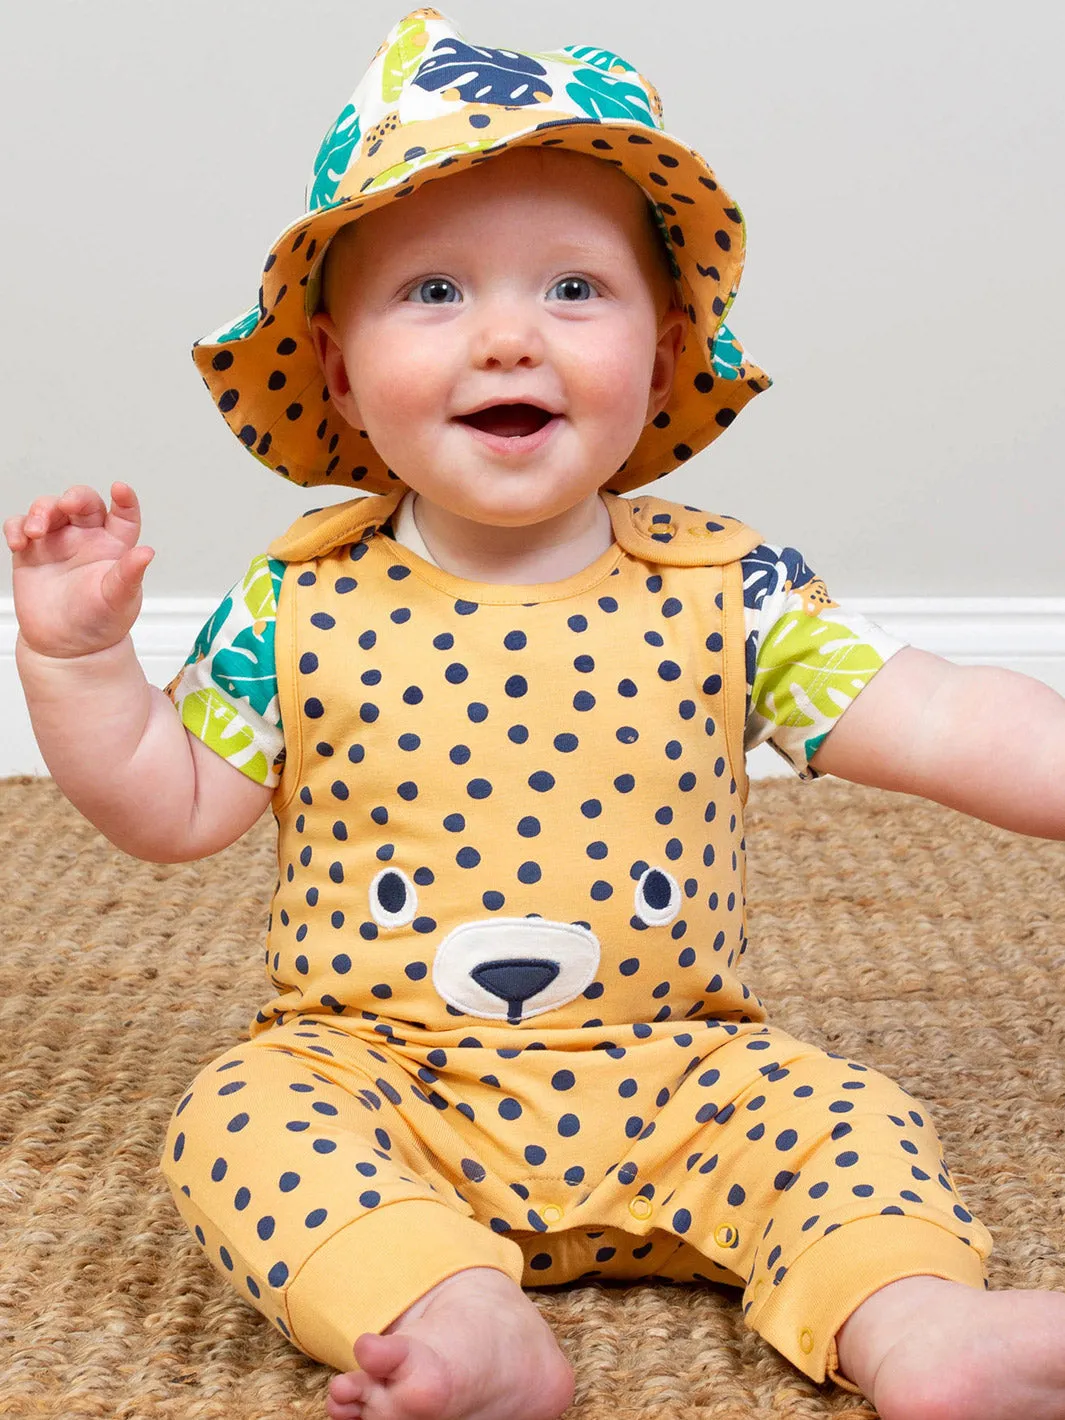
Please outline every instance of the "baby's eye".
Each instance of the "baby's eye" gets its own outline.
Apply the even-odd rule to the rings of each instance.
[[[556,290],[562,289],[566,293],[560,298],[565,302],[573,302],[583,299],[582,293],[586,291],[592,294],[596,294],[594,288],[586,278],[577,276],[568,276],[557,281],[551,289]]]
[[[407,299],[415,298],[416,303],[433,304],[451,304],[456,302],[449,300],[447,294],[448,290],[455,292],[457,297],[457,287],[448,278],[432,277],[423,280],[415,285],[408,294]]]

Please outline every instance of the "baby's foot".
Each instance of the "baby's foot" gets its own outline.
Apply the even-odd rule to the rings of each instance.
[[[573,1373],[545,1320],[519,1286],[507,1274],[492,1268],[469,1268],[447,1279],[422,1298],[382,1335],[366,1333],[355,1342],[354,1353],[361,1370],[336,1375],[330,1383],[326,1407],[330,1420],[496,1420],[556,1420],[570,1404],[573,1394]]]
[[[887,1321],[897,1339],[888,1343],[871,1375],[853,1377],[877,1407],[881,1420],[1065,1420],[1065,1292],[1035,1290],[999,1291],[978,1289],[934,1277],[908,1278],[883,1290],[888,1308],[896,1305],[905,1308]]]

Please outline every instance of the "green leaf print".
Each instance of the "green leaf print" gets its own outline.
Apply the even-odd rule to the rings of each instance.
[[[186,696],[181,705],[182,722],[188,730],[215,752],[227,759],[236,761],[236,767],[258,783],[265,783],[269,775],[265,755],[260,751],[244,761],[239,757],[253,745],[254,737],[251,727],[236,723],[236,712],[224,699],[207,687]]]
[[[194,664],[205,657],[231,611],[233,605],[231,596],[227,595],[200,631],[192,651],[184,664]]]
[[[423,19],[413,16],[401,28],[395,41],[385,55],[382,68],[382,80],[381,97],[387,103],[393,103],[399,96],[405,80],[421,63],[428,38],[428,32]]]
[[[314,162],[312,179],[307,195],[307,208],[309,212],[333,205],[333,200],[341,178],[349,166],[353,151],[360,138],[359,115],[350,101],[341,112],[325,136]]]
[[[259,306],[255,305],[247,312],[233,322],[230,326],[215,334],[212,343],[223,343],[244,338],[256,328],[261,314]]]
[[[727,380],[734,380],[742,376],[744,356],[744,352],[726,325],[721,324],[713,341],[712,360],[715,374]]]
[[[213,658],[211,670],[213,680],[236,700],[246,700],[257,713],[263,716],[277,693],[275,657],[275,620],[271,619],[242,629],[233,640],[230,646],[221,648]]]
[[[811,726],[838,718],[884,662],[873,648],[856,640],[853,629],[798,610],[781,617],[760,648],[751,704],[764,719],[778,725]]]
[[[244,604],[255,621],[261,621],[276,618],[277,604],[284,564],[270,558],[265,554],[261,554],[251,561],[242,585]]]
[[[656,127],[644,89],[622,77],[609,75],[596,68],[585,68],[575,71],[572,81],[566,84],[566,92],[579,108],[589,116],[604,119],[619,119],[639,122],[650,127]]]
[[[812,759],[821,745],[827,737],[827,731],[805,741],[804,746],[804,754],[808,764],[811,758]]]
[[[572,56],[576,59],[605,71],[620,69],[630,72],[636,72],[634,67],[614,52],[589,46],[565,46],[563,52]]]

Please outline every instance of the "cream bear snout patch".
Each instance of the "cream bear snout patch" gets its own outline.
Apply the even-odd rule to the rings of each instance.
[[[450,931],[438,945],[433,968],[433,984],[442,998],[465,1014],[517,1024],[531,1017],[563,1006],[578,997],[595,978],[600,959],[600,943],[591,931],[579,925],[528,917],[494,919],[464,923]]]

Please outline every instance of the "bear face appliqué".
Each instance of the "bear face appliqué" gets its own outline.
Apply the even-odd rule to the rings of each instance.
[[[433,965],[433,985],[444,1000],[466,1014],[515,1024],[564,1005],[578,997],[595,978],[600,958],[600,943],[593,933],[579,924],[549,921],[536,917],[471,921],[455,928],[439,943]]]

